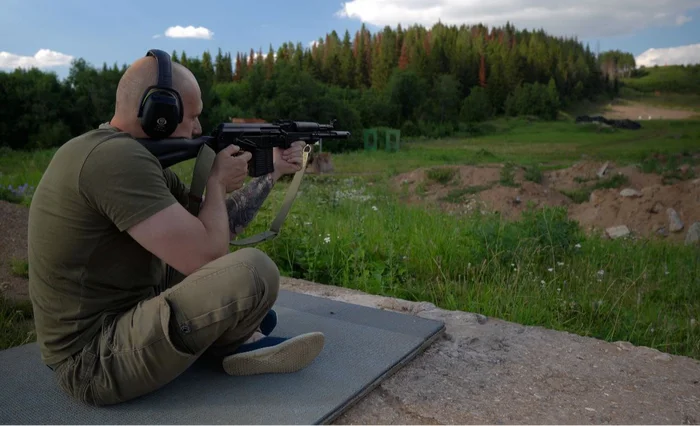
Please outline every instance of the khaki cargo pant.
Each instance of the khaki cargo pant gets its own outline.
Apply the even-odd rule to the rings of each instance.
[[[251,336],[276,301],[279,289],[279,269],[268,256],[255,248],[243,248],[209,263],[186,278],[169,267],[159,294],[140,303],[127,312],[105,320],[102,331],[79,353],[74,355],[55,368],[55,373],[60,387],[73,398],[93,406],[111,405],[132,399],[154,391],[176,378],[204,353],[219,357],[229,354]]]

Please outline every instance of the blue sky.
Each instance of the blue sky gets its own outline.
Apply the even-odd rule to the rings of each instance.
[[[271,43],[274,49],[285,41],[301,42],[305,45],[333,30],[342,35],[347,28],[353,35],[364,20],[372,32],[387,24],[393,27],[400,21],[403,25],[415,22],[426,25],[439,19],[446,23],[471,23],[470,19],[501,25],[507,18],[519,28],[536,26],[554,34],[576,35],[594,49],[599,42],[601,50],[620,49],[639,55],[651,48],[659,49],[681,47],[675,54],[660,50],[661,59],[700,62],[700,0],[678,0],[645,6],[633,0],[575,2],[577,11],[554,0],[492,0],[487,3],[468,0],[355,0],[344,3],[326,0],[287,1],[275,0],[253,2],[214,0],[187,1],[181,0],[123,0],[116,2],[93,0],[1,0],[0,5],[0,66],[28,63],[47,64],[46,58],[54,57],[59,65],[63,56],[82,57],[94,65],[130,63],[151,48],[182,51],[198,56],[208,48],[213,54],[220,48],[225,52],[247,51],[262,48],[265,53]],[[200,27],[214,33],[211,38],[173,38],[163,35],[172,26]],[[52,69],[62,76],[67,73],[68,66],[41,66],[46,69]],[[41,48],[54,53],[32,59]]]

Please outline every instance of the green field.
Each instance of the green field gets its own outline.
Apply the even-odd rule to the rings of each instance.
[[[521,118],[495,120],[472,126],[468,134],[446,139],[402,140],[400,153],[360,152],[332,155],[336,174],[324,176],[306,175],[300,194],[277,240],[257,246],[275,259],[283,275],[407,299],[429,301],[443,308],[470,311],[526,325],[537,325],[613,341],[622,340],[700,359],[700,253],[697,248],[659,241],[607,240],[588,235],[559,208],[532,211],[517,222],[508,222],[494,215],[453,216],[429,207],[405,205],[387,184],[392,176],[421,167],[456,164],[510,163],[527,166],[537,165],[542,170],[567,166],[587,155],[590,159],[612,160],[620,164],[639,164],[653,152],[684,153],[700,151],[700,121],[644,121],[642,130],[619,130],[591,125],[578,125],[569,119],[552,122]],[[30,152],[4,151],[0,157],[0,186],[36,185],[54,150]],[[12,326],[31,312],[1,302],[0,321],[5,331],[0,336],[0,348],[22,343],[27,331]],[[287,183],[280,182],[246,235],[265,230],[280,207]],[[193,161],[176,165],[173,170],[189,182]],[[30,203],[29,196],[15,202]]]
[[[638,71],[638,76],[622,79],[621,96],[631,101],[640,101],[650,105],[685,109],[700,112],[700,66],[689,67],[677,66],[668,66],[666,67],[654,67]]]

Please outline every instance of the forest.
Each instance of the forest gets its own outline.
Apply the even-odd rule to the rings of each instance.
[[[327,145],[329,150],[340,151],[356,149],[362,145],[362,128],[383,126],[400,129],[403,137],[423,136],[437,138],[469,131],[472,124],[502,115],[529,115],[553,120],[561,108],[581,100],[613,95],[618,90],[619,80],[635,70],[634,57],[629,53],[610,51],[598,55],[575,38],[554,37],[543,31],[516,30],[511,24],[489,28],[483,25],[449,26],[439,23],[429,28],[421,26],[386,28],[373,34],[364,26],[352,36],[347,29],[341,38],[335,30],[308,47],[292,42],[283,43],[278,49],[231,53],[204,51],[200,57],[184,51],[172,51],[172,59],[189,67],[200,82],[205,109],[201,119],[205,133],[232,117],[329,121],[337,118],[337,128],[354,132],[352,140]],[[0,147],[29,150],[54,147],[109,120],[113,111],[116,86],[128,64],[96,67],[81,58],[72,63],[68,77],[61,81],[54,72],[22,69],[0,73]]]

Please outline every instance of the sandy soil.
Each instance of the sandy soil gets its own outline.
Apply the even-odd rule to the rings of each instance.
[[[686,110],[657,107],[639,103],[631,103],[623,105],[613,103],[607,111],[598,113],[609,119],[648,120],[657,120],[661,119],[668,120],[681,120],[700,115],[696,112]]]

